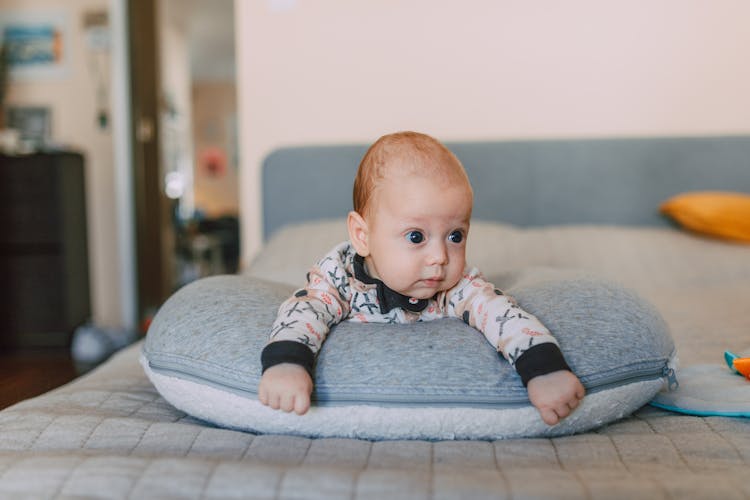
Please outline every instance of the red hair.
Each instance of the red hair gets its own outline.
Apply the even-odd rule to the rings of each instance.
[[[383,136],[373,143],[362,158],[354,181],[353,194],[353,209],[364,217],[371,208],[372,196],[381,181],[396,167],[400,169],[399,173],[417,175],[449,181],[465,182],[471,193],[471,188],[468,178],[460,161],[448,148],[435,138],[421,133],[406,131]]]

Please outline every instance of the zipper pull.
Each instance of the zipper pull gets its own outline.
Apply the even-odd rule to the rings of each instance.
[[[670,392],[675,390],[679,387],[679,383],[676,376],[676,373],[673,367],[669,364],[665,366],[663,371],[663,375],[666,379],[667,383],[667,388]]]

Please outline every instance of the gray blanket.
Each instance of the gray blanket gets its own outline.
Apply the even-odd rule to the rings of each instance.
[[[97,370],[64,387],[0,412],[0,498],[481,498],[750,498],[750,419],[684,416],[646,407],[624,420],[585,434],[548,439],[458,442],[395,441],[375,442],[347,439],[309,439],[279,435],[255,435],[210,427],[170,407],[150,384],[137,363],[139,344],[120,353]],[[469,260],[490,275],[506,274],[524,266],[586,269],[597,275],[621,281],[653,301],[669,323],[683,364],[720,363],[724,349],[740,351],[750,348],[750,247],[698,238],[669,229],[644,229],[597,227],[564,227],[521,230],[507,226],[473,225]],[[297,282],[313,258],[341,236],[338,223],[280,233],[251,270],[252,274]]]

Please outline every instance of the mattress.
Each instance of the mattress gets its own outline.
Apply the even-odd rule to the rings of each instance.
[[[686,416],[647,406],[627,418],[591,432],[565,437],[487,441],[372,441],[356,439],[312,439],[280,435],[258,435],[213,427],[173,408],[160,397],[139,366],[140,343],[123,350],[94,371],[68,385],[0,412],[0,498],[484,498],[676,498],[749,498],[750,419]],[[682,366],[722,361],[723,350],[744,351],[750,341],[750,246],[700,238],[674,229],[597,226],[559,226],[528,229],[479,221],[472,226],[468,259],[488,274],[509,276],[525,267],[586,270],[595,275],[619,281],[651,300],[670,325]],[[281,229],[247,273],[298,285],[311,261],[343,236],[340,220]]]

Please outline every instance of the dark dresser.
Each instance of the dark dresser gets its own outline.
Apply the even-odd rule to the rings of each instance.
[[[5,349],[16,347],[56,347],[69,345],[73,329],[90,318],[90,307],[84,167],[83,155],[72,152],[56,152],[14,156],[0,155],[0,348]]]

